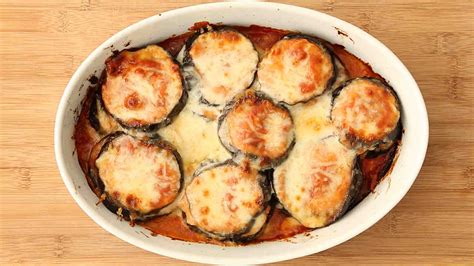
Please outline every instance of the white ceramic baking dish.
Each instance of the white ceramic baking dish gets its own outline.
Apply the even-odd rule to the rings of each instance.
[[[383,44],[367,33],[348,23],[328,15],[312,10],[288,5],[258,2],[225,2],[187,7],[167,12],[148,18],[128,27],[111,37],[90,54],[74,74],[66,87],[58,108],[55,125],[55,151],[57,163],[65,185],[80,207],[97,223],[106,230],[118,237],[138,247],[166,256],[195,262],[227,264],[268,263],[300,257],[325,250],[341,243],[359,234],[374,224],[392,209],[405,195],[416,178],[424,159],[428,142],[428,119],[425,105],[419,89],[412,76],[400,60]],[[405,130],[398,159],[390,175],[378,185],[375,191],[337,222],[327,227],[313,231],[309,234],[299,235],[287,241],[277,241],[239,247],[224,247],[207,244],[189,243],[171,239],[162,236],[150,237],[150,232],[139,226],[132,227],[125,221],[120,221],[116,216],[101,205],[96,206],[97,198],[90,189],[78,162],[72,137],[81,102],[89,85],[88,80],[91,74],[98,73],[104,68],[104,60],[112,54],[112,49],[120,50],[131,41],[130,47],[137,47],[162,40],[172,35],[184,32],[197,21],[221,22],[225,24],[244,25],[254,24],[298,31],[314,35],[344,46],[351,52],[367,62],[391,84],[398,94],[402,105],[402,119]],[[339,31],[345,32],[348,36],[341,35]]]

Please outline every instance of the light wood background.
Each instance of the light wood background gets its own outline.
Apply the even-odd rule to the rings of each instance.
[[[78,0],[71,1],[45,0],[32,1],[0,0],[0,260],[0,264],[25,263],[49,264],[53,263],[176,264],[183,262],[150,253],[128,244],[106,232],[85,215],[67,192],[56,167],[53,149],[53,126],[56,109],[66,83],[80,63],[96,47],[113,34],[134,22],[164,11],[196,4],[201,1],[184,0],[178,1]],[[376,2],[335,0],[307,1],[300,0],[285,2],[321,11],[355,24],[381,40],[399,56],[417,80],[426,101],[430,120],[430,143],[423,169],[409,193],[388,215],[367,231],[347,242],[324,252],[284,263],[289,264],[348,263],[474,263],[474,8],[473,1],[380,1]]]

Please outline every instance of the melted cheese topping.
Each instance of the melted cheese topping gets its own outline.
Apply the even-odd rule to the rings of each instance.
[[[160,47],[155,45],[151,45],[134,52],[124,51],[117,56],[107,61],[107,79],[102,88],[102,99],[107,110],[124,124],[132,127],[136,127],[160,123],[165,119],[179,102],[183,94],[183,89],[179,67],[167,53]]]
[[[163,149],[155,145],[145,143],[135,139],[127,135],[121,135],[111,141],[105,151],[104,150],[95,163],[105,187],[105,191],[113,198],[129,209],[143,213],[148,213],[151,211],[162,208],[172,202],[176,197],[181,185],[181,176],[178,163],[173,153],[167,149]]]
[[[397,99],[390,91],[381,84],[375,82],[369,79],[355,79],[343,88],[335,100],[332,112],[332,118],[335,125],[341,132],[343,139],[348,136],[352,136],[364,141],[369,142],[382,139],[396,128],[400,115]]]
[[[264,198],[264,194],[260,185],[259,181],[262,177],[255,171],[250,171],[231,164],[226,164],[205,170],[196,176],[186,189],[186,195],[189,205],[189,211],[196,226],[205,231],[218,235],[228,235],[237,234],[246,230],[253,218],[263,210]]]
[[[290,109],[295,125],[295,131],[297,142],[301,140],[317,138],[322,138],[334,134],[335,128],[330,119],[331,95],[327,93],[306,103],[291,106]]]
[[[282,101],[289,104],[293,104],[307,100],[323,93],[334,74],[334,70],[331,55],[321,46],[302,38],[296,38],[292,39],[283,39],[276,43],[260,63],[257,75],[261,84],[261,90],[277,101]]]
[[[249,93],[245,95],[243,99],[239,100],[233,108],[227,115],[225,119],[226,126],[222,129],[227,131],[224,135],[228,136],[230,144],[245,153],[251,154],[272,159],[280,157],[286,152],[293,139],[293,123],[289,112],[285,109],[276,105],[269,100],[257,96]]]
[[[324,226],[332,222],[338,215],[341,211],[348,197],[352,180],[352,171],[356,154],[354,151],[346,149],[343,145],[339,143],[337,137],[332,136],[324,139],[308,139],[297,143],[287,160],[281,165],[275,169],[274,176],[274,188],[280,201],[291,214],[306,227],[314,228]]]
[[[205,161],[223,161],[231,157],[227,151],[221,144],[217,135],[217,120],[210,121],[192,112],[197,102],[190,97],[189,102],[180,114],[175,119],[172,124],[158,131],[161,137],[174,145],[182,157],[184,172],[187,179],[192,176],[195,170]]]
[[[297,141],[317,138],[322,139],[331,135],[335,135],[337,131],[332,122],[330,116],[332,101],[332,90],[324,92],[323,95],[304,103],[300,103],[289,107],[294,123],[296,137]],[[341,84],[347,80],[348,76],[344,67],[336,58],[336,64],[338,72],[335,84]],[[332,86],[334,90],[337,86]]]
[[[258,61],[258,54],[253,45],[246,37],[239,33],[234,31],[211,31],[199,35],[193,43],[189,53],[192,59],[196,71],[200,77],[199,81],[197,85],[203,96],[207,101],[213,104],[223,104],[229,100],[239,92],[249,87],[253,80]]]

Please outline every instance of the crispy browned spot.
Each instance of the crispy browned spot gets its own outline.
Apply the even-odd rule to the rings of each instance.
[[[140,98],[137,92],[133,92],[133,93],[129,95],[125,98],[124,105],[127,108],[132,110],[136,110],[142,108],[143,106],[143,102]]]

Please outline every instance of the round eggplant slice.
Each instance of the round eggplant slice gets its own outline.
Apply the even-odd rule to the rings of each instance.
[[[357,78],[348,81],[339,88],[333,92],[333,96],[331,114],[331,119],[338,131],[342,143],[359,151],[372,150],[382,146],[387,147],[392,143],[398,134],[400,115],[400,106],[399,101],[394,91],[388,85],[377,79],[371,78]]]
[[[249,90],[238,96],[227,105],[222,115],[219,119],[218,134],[222,144],[232,153],[236,156],[243,154],[252,159],[256,159],[259,163],[258,168],[264,169],[278,164],[284,159],[293,145],[295,137],[293,121],[289,111],[282,105],[276,104],[261,94]]]
[[[235,30],[228,28],[222,28],[215,30],[209,29],[197,33],[187,41],[185,52],[183,70],[189,89],[198,89],[202,96],[202,101],[211,105],[222,105],[233,98],[236,94],[248,88],[253,82],[259,58],[258,53],[249,39]]]
[[[223,163],[205,167],[197,171],[191,183],[186,187],[185,194],[185,198],[187,202],[186,221],[190,226],[207,235],[213,238],[224,240],[233,239],[237,238],[251,231],[256,219],[265,209],[268,203],[270,196],[270,190],[265,177],[253,169],[237,165],[230,160]]]
[[[161,47],[154,45],[150,45],[145,48],[134,51],[124,51],[106,61],[106,79],[101,89],[101,97],[105,108],[124,128],[146,131],[154,130],[170,123],[172,118],[183,108],[187,97],[186,91],[184,89],[179,66],[169,54]]]
[[[112,211],[129,220],[144,220],[164,213],[160,211],[175,201],[183,186],[183,176],[181,166],[181,159],[179,155],[169,143],[156,140],[141,140],[121,132],[117,132],[104,138],[98,145],[102,145],[98,153],[96,147],[91,154],[90,164],[91,174],[94,180],[102,194],[103,203]]]
[[[285,37],[274,45],[262,60],[259,65],[257,76],[261,85],[260,90],[276,100],[292,105],[301,102],[305,102],[312,98],[320,95],[332,85],[336,72],[334,61],[332,54],[322,43],[313,38],[302,35],[293,35]]]
[[[355,151],[348,149],[338,141],[337,136],[330,136],[323,139],[314,139],[298,142],[287,160],[275,169],[273,177],[274,190],[280,202],[290,214],[306,227],[311,228],[323,227],[333,222],[346,211],[351,202],[351,198],[359,188],[360,175],[356,163],[356,155]]]

